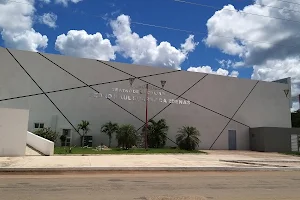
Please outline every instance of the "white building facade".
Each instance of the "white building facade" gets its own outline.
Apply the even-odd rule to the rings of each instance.
[[[101,126],[109,121],[121,124],[132,124],[137,129],[143,127],[145,120],[145,94],[140,92],[140,88],[149,85],[148,102],[148,118],[157,120],[165,118],[169,127],[167,146],[176,146],[175,141],[178,128],[185,126],[194,126],[201,132],[199,149],[230,149],[249,150],[249,127],[291,127],[290,100],[290,84],[273,82],[267,82],[229,77],[215,75],[142,66],[112,62],[106,62],[89,59],[77,58],[49,54],[45,54],[0,48],[0,107],[5,108],[29,109],[29,131],[33,131],[38,128],[45,127],[50,127],[60,133],[69,133],[68,143],[72,145],[79,145],[80,141],[78,133],[74,129],[81,120],[89,121],[91,130],[88,135],[93,136],[93,145],[108,144],[108,137],[100,132]],[[166,83],[162,88],[161,82]],[[133,81],[132,87],[129,81]]]

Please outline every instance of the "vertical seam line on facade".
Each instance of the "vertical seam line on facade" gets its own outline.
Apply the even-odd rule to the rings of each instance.
[[[99,60],[96,60],[99,62],[105,65],[109,66],[114,69],[120,71],[124,73],[140,80],[151,85],[161,89],[162,90],[163,90],[178,97],[180,95],[178,95],[163,88],[153,84],[149,82],[135,76],[129,73],[119,69],[111,65]],[[205,109],[210,111],[221,116],[225,118],[229,119],[231,118],[227,116],[217,112],[211,109],[197,103],[186,98],[182,97],[181,98],[188,101],[189,101],[194,104]],[[233,119],[231,120],[234,121],[238,123],[247,127],[249,127],[249,126],[243,123]]]
[[[6,48],[6,49],[8,52],[18,64],[30,78],[43,93],[48,99],[56,108],[63,116],[74,129],[80,136],[80,134],[79,132],[75,127],[70,121],[58,107],[52,100],[44,91],[40,86],[29,73],[21,64],[11,52]]]
[[[191,89],[197,84],[201,81],[207,76],[209,75],[207,74],[205,74],[202,78],[197,81],[191,86],[186,90],[179,96],[174,100],[176,100],[180,98],[181,98],[182,94],[183,95]],[[151,121],[149,120],[153,119],[157,116],[167,108],[171,105],[173,104],[170,103],[166,106],[151,118],[147,121]],[[177,145],[178,145],[178,144],[169,138],[167,137],[168,139]],[[137,131],[141,129],[145,124],[138,129],[137,130]]]
[[[56,90],[49,91],[45,92],[47,94],[60,92],[72,90],[77,89],[85,88],[91,86],[96,86],[108,84],[113,83],[125,81],[130,79],[128,78],[126,79],[122,79],[111,81],[99,83],[81,86],[68,88]],[[14,97],[4,99],[0,99],[0,102],[5,101],[17,99],[29,97],[41,95],[45,94],[43,93],[37,93],[33,94],[25,95]],[[138,77],[140,78],[149,77],[153,76],[160,75],[168,73],[173,73],[171,72],[163,72],[165,73],[152,74]],[[175,72],[177,71],[172,71]]]
[[[64,71],[79,81],[84,84],[88,87],[95,91],[95,92],[100,93],[99,91],[94,88],[90,86],[86,83],[71,73],[60,66],[48,58],[38,52],[38,54],[50,62]],[[140,121],[144,123],[144,120],[141,119],[129,111],[124,108],[123,107],[112,100],[108,98],[104,98],[107,99],[111,102],[125,111]]]
[[[227,127],[230,122],[234,120],[232,120],[236,114],[240,109],[245,102],[253,91],[257,85],[258,85],[259,81],[257,81],[253,88],[251,90],[243,101],[233,115],[227,123],[220,133],[217,137],[212,144],[209,149],[211,150],[211,149],[216,142],[222,134]]]

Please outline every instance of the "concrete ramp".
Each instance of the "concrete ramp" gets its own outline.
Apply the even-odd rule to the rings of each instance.
[[[41,156],[41,153],[40,153],[27,145],[26,147],[26,151],[25,155],[28,156]]]
[[[42,153],[43,155],[50,156],[54,154],[54,142],[51,141],[41,137],[28,131],[27,132],[27,146],[29,146],[38,151]]]

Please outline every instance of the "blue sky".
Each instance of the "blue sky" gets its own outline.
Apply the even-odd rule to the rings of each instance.
[[[54,29],[39,23],[34,24],[33,28],[42,34],[46,34],[48,38],[48,46],[44,51],[48,53],[59,53],[55,48],[55,42],[58,35],[65,34],[70,30],[85,30],[91,34],[98,32],[102,33],[103,37],[106,38],[106,33],[112,34],[112,29],[108,23],[109,20],[116,19],[117,15],[124,14],[130,16],[132,21],[140,22],[171,27],[205,33],[207,32],[206,22],[217,10],[209,8],[181,3],[170,0],[102,0],[100,1],[84,0],[78,3],[69,3],[67,7],[53,3],[46,4],[36,1],[35,6],[37,15],[41,15],[45,13],[53,12],[57,15],[56,28]],[[195,34],[195,41],[199,43],[194,52],[190,53],[187,60],[181,64],[181,68],[185,70],[191,66],[195,67],[207,65],[217,70],[220,66],[217,60],[228,59],[239,60],[239,57],[232,57],[224,54],[219,50],[215,48],[209,48],[201,41],[207,34]],[[164,41],[168,41],[173,46],[178,48],[188,36],[188,33],[157,28],[133,24],[131,27],[133,31],[137,33],[141,36],[152,34],[159,42]],[[201,3],[222,8],[226,4],[233,4],[238,8],[242,8],[251,1],[241,1],[237,0],[231,1],[214,1],[202,0]],[[239,69],[240,77],[250,78],[252,72],[251,68]],[[117,54],[116,62],[126,62],[131,63],[131,59],[126,59]],[[100,18],[105,15],[107,19]],[[116,44],[112,38],[112,44]],[[5,46],[2,40],[1,46]]]
[[[70,55],[80,57],[87,57],[121,62],[151,65],[160,67],[179,68],[190,71],[211,73],[270,81],[288,77],[292,77],[292,93],[294,97],[300,93],[300,59],[298,47],[300,47],[299,25],[300,21],[300,4],[295,0],[284,1],[278,0],[224,0],[220,1],[202,0],[185,0],[203,5],[200,6],[168,0],[18,0],[0,0],[0,16],[1,46],[32,51],[43,51],[49,53]],[[137,22],[192,31],[195,33],[189,33],[139,25],[132,22]],[[297,22],[289,22],[284,19],[292,20]],[[53,16],[49,23],[49,15]],[[194,38],[188,35],[194,34]],[[223,64],[219,62],[223,60]]]

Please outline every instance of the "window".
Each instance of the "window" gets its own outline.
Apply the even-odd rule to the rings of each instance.
[[[34,123],[34,128],[38,129],[39,128],[44,128],[44,123]]]

